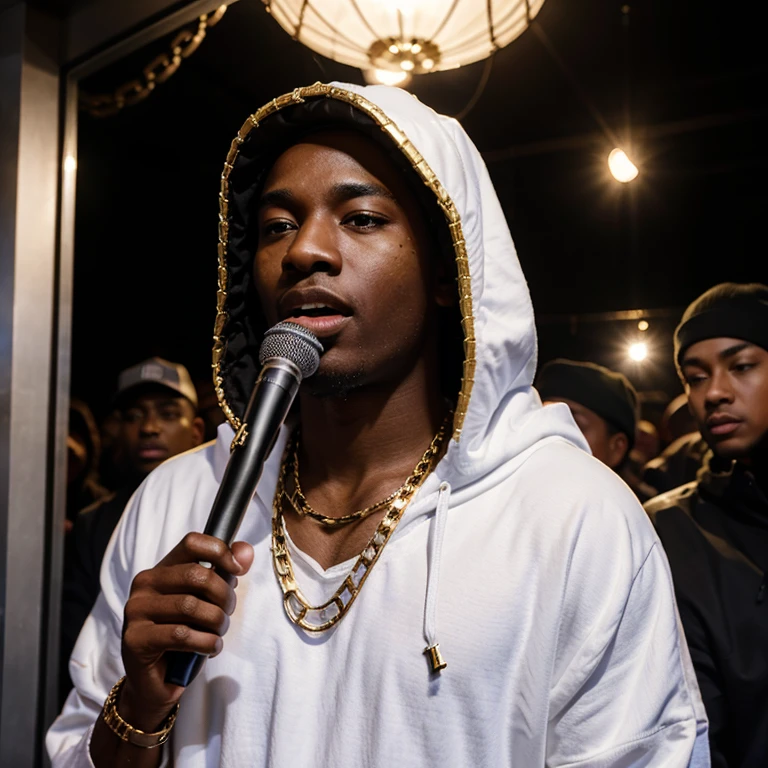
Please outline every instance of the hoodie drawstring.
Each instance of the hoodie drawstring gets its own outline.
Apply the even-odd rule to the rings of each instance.
[[[427,580],[424,620],[424,634],[427,641],[427,647],[425,651],[429,658],[433,672],[441,672],[447,665],[440,652],[437,636],[437,608],[439,581],[439,572],[442,546],[444,537],[451,491],[450,483],[443,481],[439,487],[439,493],[434,521],[435,525],[430,547]]]

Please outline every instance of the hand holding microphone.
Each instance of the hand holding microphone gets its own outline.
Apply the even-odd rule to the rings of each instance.
[[[154,568],[139,574],[134,580],[126,607],[123,637],[123,655],[127,678],[123,696],[129,708],[139,709],[139,701],[144,711],[135,713],[136,720],[150,722],[163,712],[170,709],[181,694],[175,686],[187,686],[198,672],[205,658],[219,651],[235,604],[233,582],[247,571],[252,559],[252,548],[242,541],[230,546],[255,491],[264,465],[304,378],[316,372],[323,349],[315,335],[296,323],[282,322],[267,331],[260,350],[259,361],[262,367],[232,447],[232,452],[203,534],[189,534]]]

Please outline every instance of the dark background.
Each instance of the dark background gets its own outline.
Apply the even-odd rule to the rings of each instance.
[[[415,78],[409,89],[439,112],[456,115],[477,101],[461,122],[484,155],[509,222],[537,311],[541,362],[560,355],[594,360],[624,371],[646,395],[650,417],[680,390],[671,361],[671,333],[684,307],[705,289],[723,280],[768,282],[768,271],[761,227],[767,195],[762,177],[768,164],[764,128],[768,111],[761,25],[722,3],[650,0],[630,6],[604,0],[547,0],[533,27],[487,62]],[[256,0],[242,0],[232,5],[193,55],[146,99],[107,118],[81,111],[78,155],[72,391],[102,415],[120,370],[154,353],[186,364],[195,378],[208,380],[215,304],[218,181],[229,144],[245,118],[272,97],[317,80],[363,83],[362,73],[319,56],[289,38]],[[168,50],[172,34],[81,83],[89,94],[109,93],[137,76],[157,54]],[[626,186],[611,179],[605,162],[615,134],[640,168],[640,177]],[[642,365],[627,360],[626,343],[645,335],[652,356]],[[643,335],[636,322],[612,313],[644,309],[651,328]]]

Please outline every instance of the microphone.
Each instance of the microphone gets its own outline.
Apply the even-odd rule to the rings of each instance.
[[[314,374],[318,368],[323,348],[314,334],[296,323],[284,321],[277,324],[267,331],[259,351],[259,362],[262,368],[254,387],[240,427],[233,441],[231,452],[222,481],[212,506],[204,533],[231,544],[256,489],[266,459],[271,451],[303,379]],[[206,656],[189,652],[169,651],[167,655],[167,667],[165,682],[186,687],[198,673]]]

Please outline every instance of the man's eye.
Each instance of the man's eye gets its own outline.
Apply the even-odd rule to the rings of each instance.
[[[181,415],[179,411],[175,409],[165,409],[160,411],[159,415],[163,420],[170,421],[178,420]]]
[[[262,230],[264,235],[268,237],[280,235],[291,230],[294,226],[292,222],[285,220],[277,220],[265,223]]]
[[[384,217],[369,213],[365,213],[361,212],[350,215],[344,220],[344,224],[348,224],[359,229],[372,229],[387,223],[387,221]]]
[[[694,386],[703,382],[706,378],[706,376],[702,374],[696,375],[690,375],[686,376],[686,383],[690,386]]]
[[[738,363],[733,366],[733,369],[738,372],[745,372],[750,370],[755,367],[755,363]]]
[[[139,421],[144,417],[141,411],[134,410],[130,410],[123,413],[123,421],[127,423],[135,423]]]

